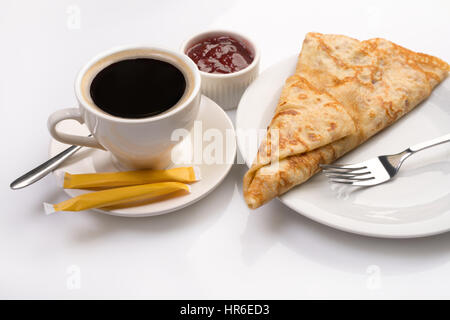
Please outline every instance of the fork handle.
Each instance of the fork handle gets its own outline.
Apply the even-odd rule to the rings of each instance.
[[[410,150],[412,153],[420,151],[434,146],[448,142],[450,142],[450,134],[446,134],[446,135],[440,137],[424,142],[417,144],[409,148],[409,152]]]

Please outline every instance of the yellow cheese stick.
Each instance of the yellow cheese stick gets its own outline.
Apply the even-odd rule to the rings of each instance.
[[[198,167],[180,167],[166,170],[144,170],[120,172],[94,173],[90,174],[71,174],[66,172],[64,175],[59,177],[59,184],[65,188],[70,189],[86,189],[119,187],[171,181],[177,182],[188,183],[194,182],[200,180],[200,171]]]
[[[48,214],[59,211],[80,211],[95,208],[109,207],[112,206],[146,200],[178,191],[183,190],[190,193],[190,186],[179,182],[160,182],[162,183],[157,183],[110,189],[87,193],[67,200],[57,204],[52,204],[44,203],[45,212]]]

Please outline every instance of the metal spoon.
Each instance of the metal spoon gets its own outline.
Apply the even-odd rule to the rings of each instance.
[[[68,148],[42,164],[23,175],[14,181],[10,184],[10,188],[14,190],[20,189],[30,185],[44,177],[64,162],[71,156],[83,147],[79,146],[73,145]]]

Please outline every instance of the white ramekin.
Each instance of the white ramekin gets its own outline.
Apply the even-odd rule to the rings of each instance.
[[[236,108],[242,95],[251,82],[258,76],[259,68],[260,54],[258,49],[254,42],[247,37],[232,31],[222,30],[213,30],[198,34],[186,40],[181,47],[181,51],[186,55],[186,52],[192,45],[201,40],[210,37],[225,35],[230,36],[244,43],[248,49],[252,51],[254,58],[251,64],[244,69],[237,72],[226,74],[216,74],[200,71],[201,79],[201,89],[202,93],[212,99],[224,109],[227,110]]]

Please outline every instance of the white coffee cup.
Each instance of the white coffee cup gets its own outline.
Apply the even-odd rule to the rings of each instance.
[[[201,79],[198,69],[194,62],[185,55],[165,49],[142,46],[128,46],[109,50],[98,55],[88,62],[80,71],[75,81],[75,92],[78,103],[78,108],[69,108],[57,111],[48,118],[48,127],[53,138],[64,143],[108,150],[120,163],[129,168],[150,168],[159,169],[167,167],[171,162],[171,151],[178,141],[171,141],[171,134],[176,129],[185,129],[190,130],[197,116],[201,95],[200,96]],[[107,113],[95,105],[90,95],[90,85],[95,76],[103,69],[111,64],[119,61],[134,58],[150,58],[164,61],[172,64],[182,72],[186,81],[186,89],[180,100],[173,106],[164,112],[154,116],[143,118],[122,118]],[[57,128],[57,123],[71,118],[81,124],[85,123],[92,134],[91,137],[81,136],[60,132]]]

